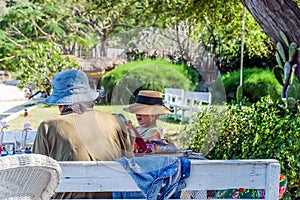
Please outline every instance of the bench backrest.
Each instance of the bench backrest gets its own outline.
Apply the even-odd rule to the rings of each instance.
[[[179,88],[165,88],[164,93],[164,102],[166,106],[171,106],[177,104],[182,104],[184,100],[184,90]]]
[[[204,103],[208,105],[208,111],[210,107],[212,102],[212,97],[210,92],[198,92],[186,91],[185,94],[184,98],[185,100],[185,106],[191,107],[192,110],[196,104],[197,108],[198,106],[198,111],[202,112],[202,104]]]
[[[33,144],[36,134],[36,130],[31,130],[23,131],[19,130],[15,131],[10,130],[7,130],[0,132],[0,140],[2,135],[2,145],[3,149],[1,153],[2,156],[11,155],[11,154],[20,153],[24,153],[24,151],[27,153],[31,153]]]
[[[25,139],[25,143],[29,145],[32,145],[33,142],[36,134],[36,130],[20,131],[22,130],[5,130],[7,131],[3,131],[3,139],[2,143],[5,145],[6,144],[16,144],[14,143],[20,144],[22,140],[22,136],[24,137],[23,139]],[[25,137],[26,135],[26,139]]]
[[[200,100],[204,103],[211,104],[212,99],[211,94],[210,92],[198,92],[186,91],[185,94],[185,98],[187,99],[191,99]]]
[[[202,190],[235,189],[233,188],[265,189],[265,200],[278,200],[280,166],[278,160],[268,159],[266,160],[191,160],[191,175],[186,181],[187,184],[185,190],[189,191]],[[56,192],[94,192],[117,191],[140,191],[138,187],[130,175],[123,168],[120,164],[114,161],[92,161],[88,162],[59,162],[62,169],[62,180]]]
[[[200,191],[224,189],[246,188],[251,189],[265,189],[265,199],[273,200],[278,199],[279,181],[280,166],[278,160],[268,159],[261,160],[191,160],[192,165],[190,177],[186,180],[187,184],[185,190],[190,191]],[[118,191],[139,191],[139,189],[130,175],[124,170],[120,164],[114,161],[87,161],[83,162],[59,162],[62,169],[62,180],[56,192],[76,192],[74,191],[89,192]],[[14,137],[22,133],[22,131],[5,131],[3,142],[8,143],[15,142]],[[28,144],[32,143],[36,133],[36,131],[28,131],[26,142]]]

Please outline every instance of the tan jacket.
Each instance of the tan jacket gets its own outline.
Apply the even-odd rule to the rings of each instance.
[[[67,113],[54,118],[43,121],[38,128],[33,147],[33,153],[43,154],[51,157],[58,161],[101,161],[99,160],[107,161],[114,160],[121,157],[126,157],[130,158],[133,157],[133,146],[130,141],[130,137],[127,129],[123,123],[117,118],[112,115],[95,110],[90,109],[81,115],[74,113]],[[55,196],[55,198],[101,198],[95,193],[70,193],[66,194],[60,194]]]

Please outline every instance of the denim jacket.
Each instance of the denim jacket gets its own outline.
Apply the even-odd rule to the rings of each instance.
[[[171,157],[163,156],[148,156],[144,157],[137,157],[128,159],[124,157],[117,160],[132,177],[135,181],[139,188],[140,188],[141,192],[117,192],[113,193],[113,198],[145,198],[151,200],[162,200],[170,198],[171,196],[175,198],[180,198],[180,192],[186,185],[184,180],[190,176],[190,160],[183,158]]]

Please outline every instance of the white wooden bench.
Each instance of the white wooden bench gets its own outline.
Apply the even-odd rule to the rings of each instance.
[[[212,190],[243,188],[254,189],[265,189],[265,200],[273,200],[278,199],[279,183],[280,166],[278,161],[273,159],[251,160],[197,160],[191,159],[191,175],[186,181],[187,185],[183,192],[186,194],[200,194],[196,191],[200,191],[203,195],[203,191]],[[59,162],[62,169],[62,179],[56,192],[103,192],[126,191],[140,191],[132,178],[122,167],[118,162],[112,161],[87,161],[83,162]],[[18,138],[22,131],[5,131],[3,140],[4,144],[16,143],[14,138]],[[28,131],[26,142],[26,146],[32,145],[36,131]],[[203,196],[189,196],[194,199],[203,199]]]
[[[212,101],[212,96],[210,92],[198,92],[186,91],[184,95],[184,102],[182,106],[181,107],[182,112],[181,113],[181,119],[184,121],[191,118],[193,116],[194,112],[202,112],[203,110],[203,104],[206,104],[207,108],[207,112],[209,112]],[[185,116],[185,112],[188,111],[188,116]]]
[[[25,131],[19,130],[7,130],[0,132],[0,140],[2,134],[2,143],[3,149],[2,154],[7,154],[5,153],[12,154],[14,150],[15,151],[19,149],[21,149],[25,151],[26,147],[29,152],[30,152],[36,135],[36,130],[29,130]]]
[[[180,88],[165,88],[164,93],[164,104],[169,108],[173,109],[174,113],[174,119],[176,120],[178,117],[178,112],[180,109],[180,105],[183,105],[184,101],[184,90]]]
[[[184,99],[184,90],[180,88],[165,88],[164,93],[164,101],[165,105],[169,107],[173,107],[175,105],[179,105],[183,103]]]
[[[191,172],[190,176],[186,181],[187,185],[183,192],[188,191],[200,191],[241,188],[255,189],[265,189],[265,200],[278,200],[279,182],[280,166],[278,160],[268,159],[263,160],[191,160]],[[101,192],[134,191],[140,191],[140,190],[131,176],[123,168],[118,162],[112,161],[87,161],[85,162],[59,162],[62,169],[62,179],[56,192]]]
[[[195,111],[196,112],[202,112],[203,110],[203,104],[207,104],[207,110],[208,112],[212,103],[212,96],[210,92],[202,92],[184,91],[183,89],[175,88],[165,88],[164,97],[164,102],[166,106],[173,109],[174,111],[174,118],[176,121],[179,117],[183,121],[185,121],[191,118]],[[184,115],[187,113],[188,111],[188,115]]]

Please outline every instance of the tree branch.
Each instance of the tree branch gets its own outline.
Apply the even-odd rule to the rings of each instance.
[[[0,59],[0,62],[11,59],[15,58],[15,56],[9,56],[11,57],[7,57]]]

